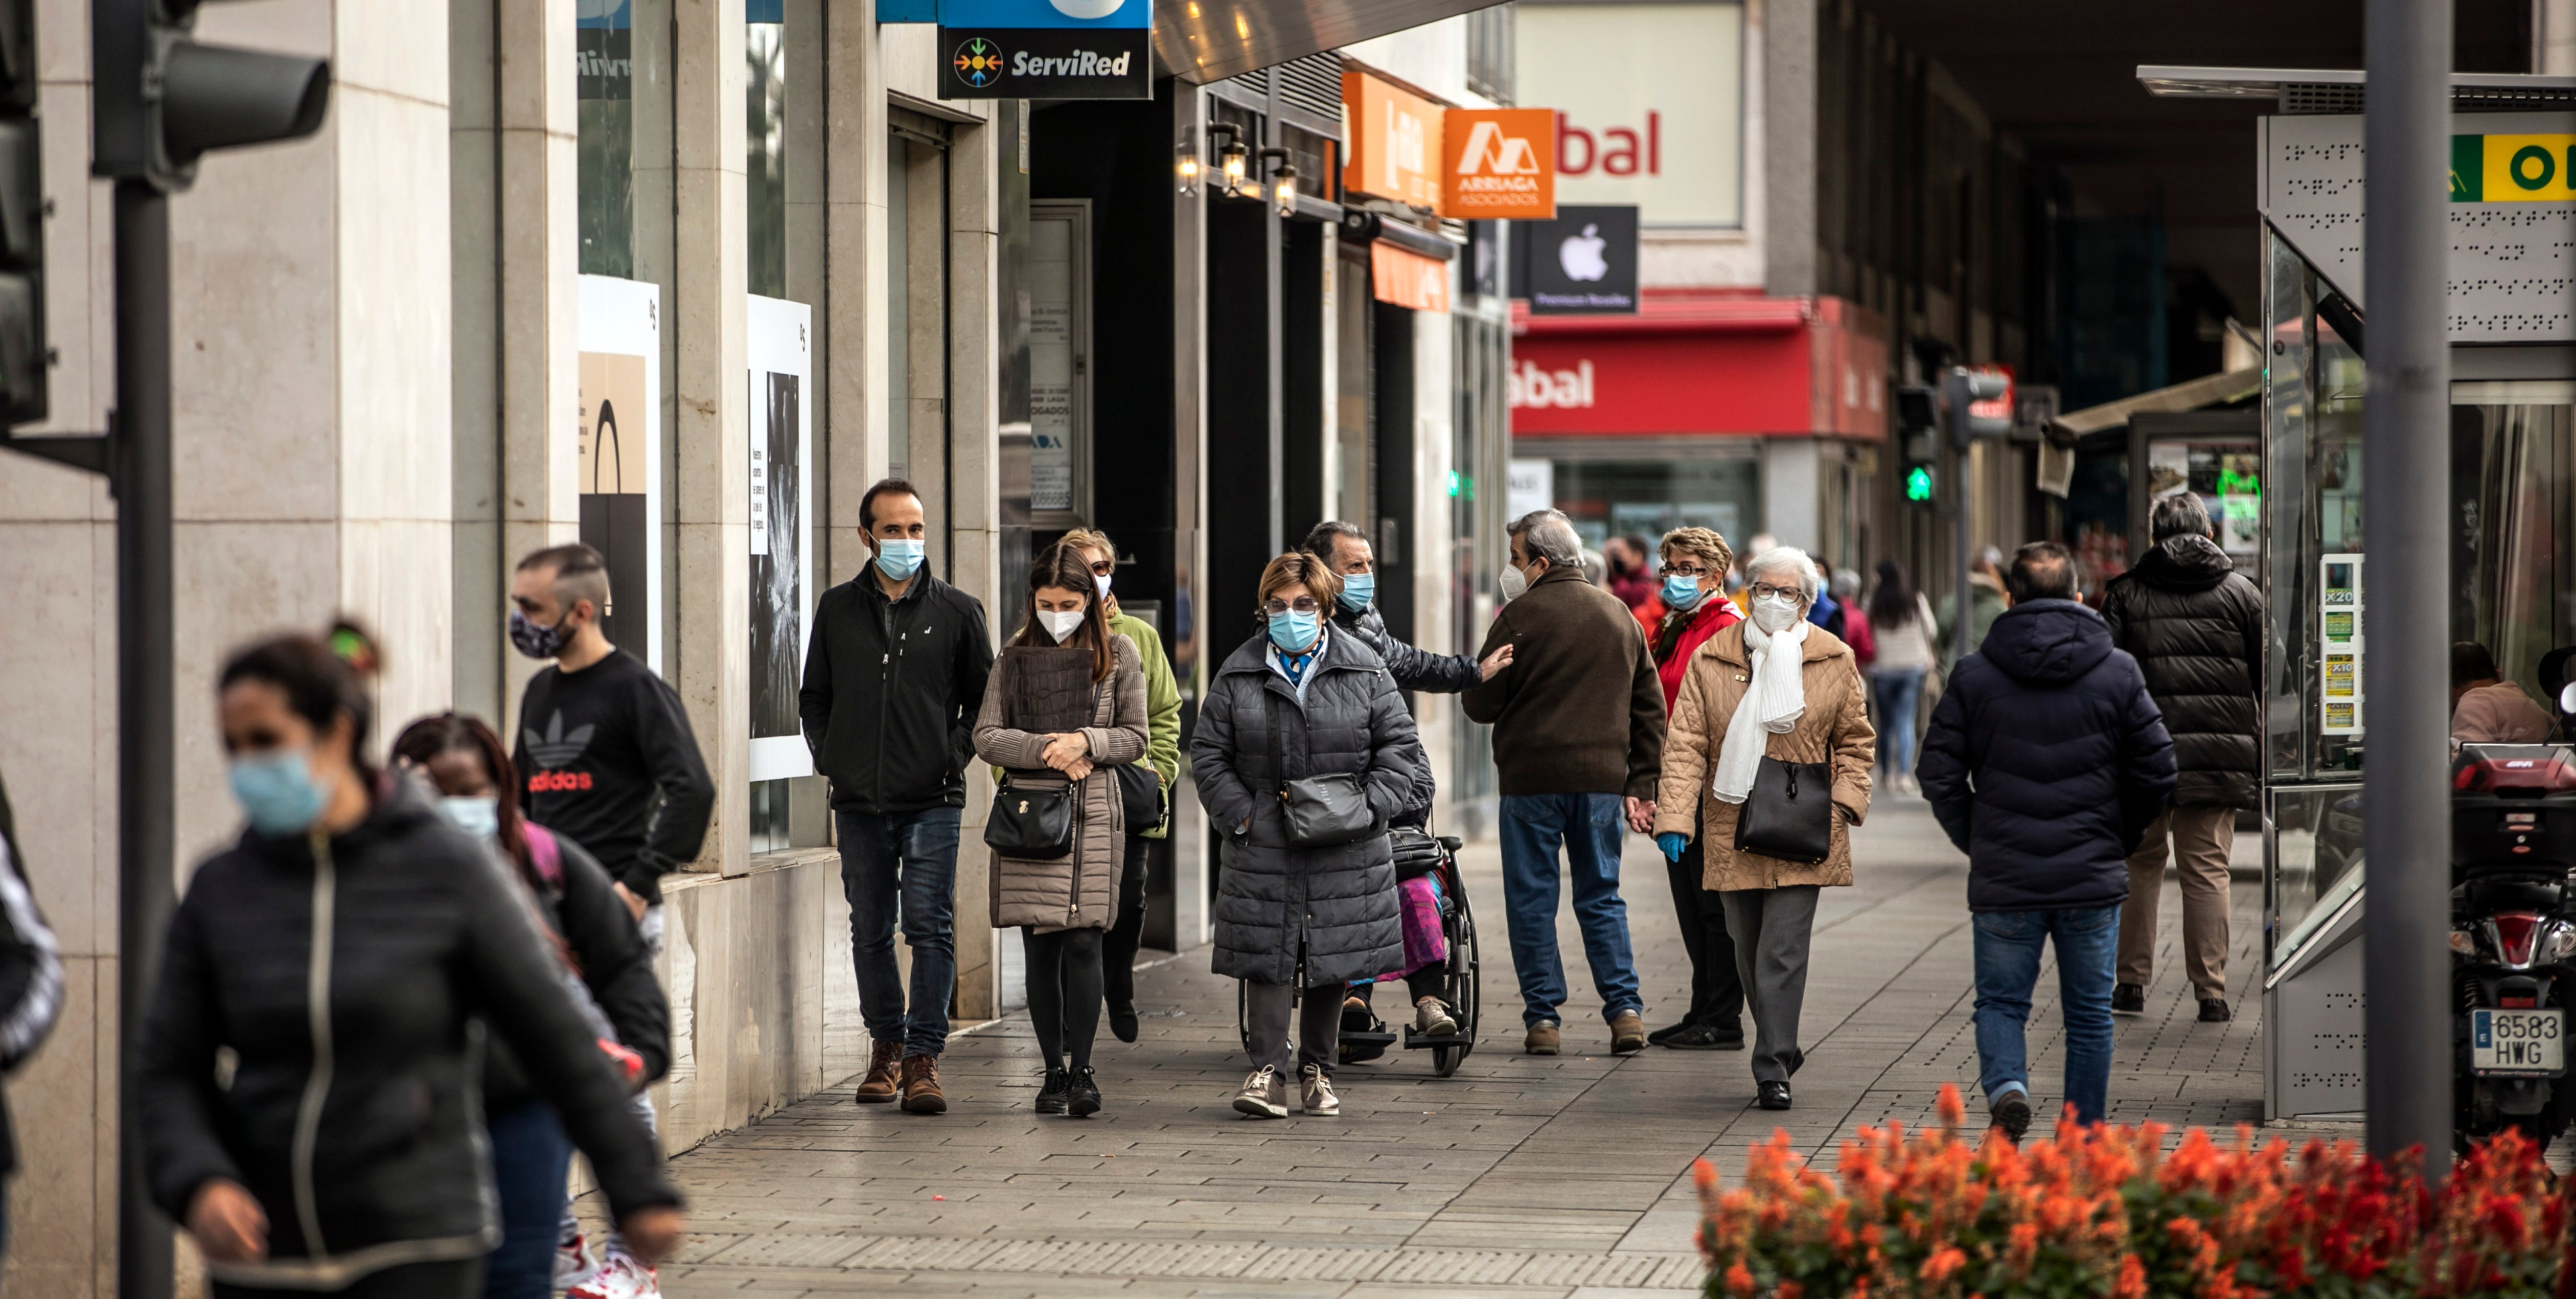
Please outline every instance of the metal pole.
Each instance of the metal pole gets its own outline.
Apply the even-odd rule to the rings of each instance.
[[[173,1288],[173,1224],[150,1200],[143,1169],[137,1092],[141,1030],[174,897],[174,790],[171,379],[167,197],[144,180],[117,181],[114,197],[117,355],[116,458],[119,678],[120,1092],[118,1292],[122,1299],[167,1299]]]
[[[1971,490],[1969,482],[1970,446],[1967,390],[1963,370],[1953,369],[1943,375],[1949,449],[1951,453],[1953,572],[1954,625],[1946,663],[1953,671],[1968,652],[1974,602],[1971,586]]]
[[[2447,995],[2450,811],[2447,785],[2449,549],[2446,545],[2449,468],[2448,356],[2445,318],[2452,11],[2450,0],[2369,0],[2367,8],[2366,174],[2367,256],[2364,285],[2370,324],[2365,413],[2365,693],[2369,739],[2365,777],[2367,1114],[2369,1147],[2383,1158],[2419,1146],[2431,1176],[2448,1170],[2452,1124],[2453,1010]]]

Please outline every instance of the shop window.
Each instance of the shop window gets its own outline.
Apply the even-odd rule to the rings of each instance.
[[[1711,527],[1736,545],[1764,526],[1759,463],[1752,447],[1666,448],[1671,453],[1658,455],[1652,447],[1641,443],[1632,454],[1602,457],[1551,455],[1555,505],[1569,516],[1589,547],[1597,550],[1611,535],[1659,538],[1664,531],[1683,526]]]
[[[1027,297],[1031,523],[1040,530],[1080,526],[1091,515],[1089,359],[1090,349],[1090,201],[1048,198],[1030,203]]]

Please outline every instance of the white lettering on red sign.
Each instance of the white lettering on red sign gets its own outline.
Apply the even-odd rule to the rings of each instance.
[[[1527,407],[1540,408],[1581,409],[1594,407],[1594,365],[1588,358],[1577,362],[1575,368],[1551,372],[1540,369],[1533,361],[1524,360],[1517,371],[1507,374],[1508,405],[1515,409]]]

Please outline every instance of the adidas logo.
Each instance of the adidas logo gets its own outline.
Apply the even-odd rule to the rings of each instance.
[[[579,758],[596,728],[587,724],[575,728],[568,736],[563,732],[561,711],[557,710],[550,720],[546,732],[542,735],[532,728],[523,728],[523,740],[530,755],[540,767],[550,769],[561,767]]]

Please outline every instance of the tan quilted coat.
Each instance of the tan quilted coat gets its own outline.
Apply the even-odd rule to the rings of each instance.
[[[1807,707],[1790,732],[1769,735],[1765,754],[1780,761],[1831,764],[1834,802],[1842,810],[1831,832],[1831,855],[1821,864],[1807,864],[1734,851],[1737,805],[1717,801],[1710,789],[1720,750],[1735,711],[1749,689],[1750,668],[1742,622],[1720,630],[1698,648],[1683,676],[1663,751],[1655,832],[1703,836],[1704,888],[1723,892],[1805,885],[1848,886],[1853,883],[1848,827],[1866,819],[1872,785],[1875,733],[1867,715],[1867,690],[1846,644],[1820,627],[1810,627],[1803,641],[1802,681]]]
[[[997,927],[1026,927],[1042,932],[1082,928],[1107,929],[1114,918],[1118,875],[1123,863],[1125,829],[1114,765],[1142,760],[1147,742],[1145,688],[1140,656],[1127,636],[1111,636],[1116,665],[1105,690],[1097,691],[1091,725],[1081,729],[1089,742],[1093,773],[1082,782],[1072,854],[1052,861],[1015,859],[990,850],[990,923]],[[1046,734],[1012,727],[1008,703],[1019,694],[1011,677],[1021,659],[1008,653],[997,660],[977,720],[973,743],[979,759],[1013,770],[1015,784],[1061,787],[1064,779],[1043,762]]]

